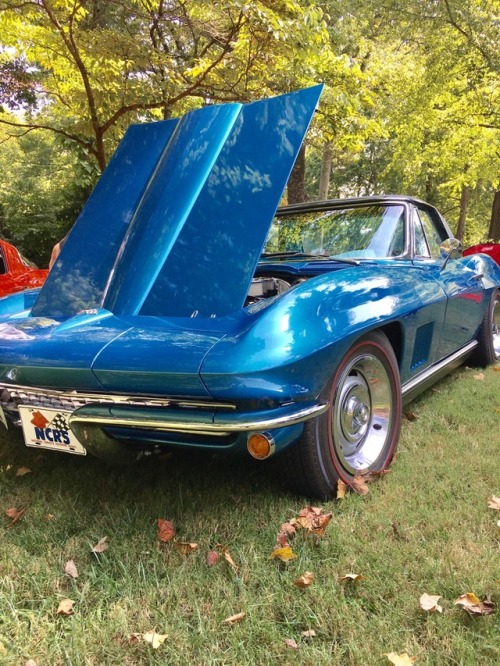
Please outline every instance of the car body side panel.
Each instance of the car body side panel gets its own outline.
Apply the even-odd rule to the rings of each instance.
[[[201,375],[210,392],[217,398],[250,394],[264,396],[274,394],[276,399],[285,386],[289,394],[282,399],[310,399],[317,396],[354,340],[366,332],[392,323],[399,328],[402,341],[400,364],[401,376],[404,381],[434,362],[443,324],[446,305],[444,290],[434,278],[411,266],[411,262],[401,262],[400,267],[356,267],[321,275],[299,285],[261,311],[255,313],[253,325],[240,334],[226,336],[208,354],[202,366]],[[425,352],[415,365],[413,351],[418,331],[425,331],[427,344],[422,346]]]

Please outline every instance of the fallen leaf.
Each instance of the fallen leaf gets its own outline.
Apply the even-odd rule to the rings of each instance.
[[[339,577],[339,582],[346,582],[350,581],[354,582],[358,582],[364,578],[364,576],[360,574],[350,573],[343,575]]]
[[[318,536],[323,536],[327,526],[332,517],[332,513],[323,513],[323,508],[313,507],[304,507],[299,513],[299,516],[291,521],[291,523]]]
[[[294,639],[284,639],[284,644],[293,649],[297,649],[300,647]]]
[[[158,533],[158,540],[164,543],[168,542],[174,538],[176,532],[175,531],[174,525],[172,521],[161,519],[157,519]]]
[[[64,568],[64,572],[69,576],[74,579],[75,579],[79,576],[78,571],[76,566],[73,560],[70,560],[65,563]]]
[[[301,636],[307,639],[310,638],[312,638],[316,636],[316,632],[312,629],[310,629],[301,632]]]
[[[294,581],[294,585],[302,589],[309,587],[313,582],[316,576],[311,572],[307,571]]]
[[[26,510],[26,509],[17,510],[16,508],[10,508],[5,511],[6,516],[10,518],[11,520],[9,527],[15,524],[24,514]]]
[[[437,603],[441,597],[437,595],[430,595],[426,593],[423,593],[420,598],[420,607],[425,611],[430,613],[437,612],[442,613],[442,607]]]
[[[199,544],[195,543],[185,542],[177,540],[173,542],[175,547],[181,554],[186,555],[191,553],[198,549]]]
[[[478,373],[474,375],[473,374],[473,379],[477,381],[484,381],[485,376],[484,373]]]
[[[378,470],[374,470],[369,472],[365,474],[363,474],[363,477],[366,483],[370,483],[375,481],[379,479],[381,477],[391,473],[391,469],[387,468],[386,469]]]
[[[214,550],[213,551],[209,551],[207,554],[207,565],[210,566],[214,566],[218,562],[220,557],[218,552]]]
[[[232,625],[233,625],[241,621],[242,621],[246,614],[245,612],[241,612],[226,618],[223,622],[223,624]]]
[[[128,642],[131,644],[136,644],[142,641],[142,635],[143,634],[135,632],[137,633],[132,633],[128,635]]]
[[[403,653],[399,655],[393,652],[389,653],[383,653],[387,657],[390,662],[396,666],[410,666],[416,662],[416,657],[410,657],[407,653]]]
[[[48,513],[44,515],[44,520],[49,521],[53,520],[55,516],[52,514]]]
[[[21,467],[17,469],[16,476],[23,476],[29,473],[31,473],[31,469],[30,469],[26,467]]]
[[[291,538],[296,535],[296,529],[294,525],[293,526],[290,522],[286,522],[281,525],[280,530],[280,534],[283,534]]]
[[[409,422],[413,422],[417,420],[418,417],[417,416],[414,412],[410,412],[410,411],[404,413],[405,417]]]
[[[237,573],[239,569],[238,567],[233,560],[227,548],[224,548],[223,551],[225,561],[226,561],[233,570],[233,571]]]
[[[164,634],[164,635],[153,632],[143,633],[142,637],[144,641],[151,644],[153,649],[158,649],[163,643],[167,639],[168,635]]]
[[[356,474],[353,478],[350,484],[349,484],[355,492],[361,495],[365,495],[368,494],[369,490],[364,476]]]
[[[340,479],[339,479],[337,483],[337,490],[336,499],[343,499],[345,496],[347,491],[348,485]]]
[[[92,552],[97,554],[103,552],[108,549],[109,545],[107,542],[108,540],[108,536],[104,536],[93,546],[92,551]]]
[[[492,614],[496,611],[496,606],[488,597],[481,600],[473,593],[467,593],[461,596],[453,603],[462,607],[470,616],[484,616]]]
[[[500,372],[500,365],[496,364],[498,365],[493,366],[493,371],[498,372]]]
[[[286,563],[287,563],[291,560],[296,558],[298,556],[293,552],[292,547],[289,546],[281,548],[275,548],[270,556],[270,559],[278,559]]]
[[[30,659],[25,662],[24,666],[37,666],[37,662],[35,660],[31,659]]]
[[[74,613],[73,607],[75,603],[72,599],[63,599],[59,604],[57,611],[58,615],[68,616]]]
[[[488,499],[488,507],[495,510],[500,510],[500,498],[493,495]]]

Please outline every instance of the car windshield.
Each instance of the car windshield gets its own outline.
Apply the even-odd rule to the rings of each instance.
[[[405,239],[404,222],[404,209],[402,205],[371,204],[326,210],[303,212],[278,216],[274,220],[266,241],[264,253],[281,253],[285,252],[302,253],[309,255],[345,258],[379,258],[399,256],[404,252]]]

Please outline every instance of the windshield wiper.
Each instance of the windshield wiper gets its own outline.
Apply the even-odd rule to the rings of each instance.
[[[358,260],[350,258],[337,258],[332,256],[312,254],[290,251],[283,252],[279,252],[261,253],[261,259],[291,259],[289,258],[298,259],[311,259],[317,261],[330,261],[354,265],[359,265],[360,263]]]

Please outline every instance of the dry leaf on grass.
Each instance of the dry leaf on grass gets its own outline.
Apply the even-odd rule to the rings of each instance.
[[[430,595],[426,593],[423,593],[420,598],[420,607],[425,611],[430,613],[437,612],[442,613],[442,607],[437,603],[441,597],[438,595]]]
[[[488,507],[495,510],[500,510],[500,498],[493,495],[488,499]]]
[[[353,478],[350,484],[351,488],[357,493],[361,495],[365,495],[368,494],[369,490],[366,482],[366,478],[362,475],[356,474]]]
[[[168,520],[159,519],[157,520],[158,534],[158,540],[163,543],[168,542],[174,538],[176,533],[173,522]]]
[[[151,645],[153,649],[158,649],[163,643],[167,639],[168,635],[164,634],[164,635],[153,632],[149,632],[142,634],[142,639]]]
[[[74,610],[73,608],[75,603],[72,599],[63,599],[59,604],[57,611],[58,615],[68,616],[73,614]]]
[[[315,578],[314,573],[307,571],[294,581],[294,585],[302,589],[309,587],[313,582]]]
[[[454,603],[462,608],[471,616],[484,616],[492,614],[496,612],[496,604],[486,597],[481,600],[473,593],[467,593],[460,596]]]
[[[74,561],[70,560],[65,563],[64,568],[64,572],[69,576],[74,579],[75,579],[79,576],[78,571]]]
[[[301,632],[301,636],[306,639],[316,637],[316,633],[313,629],[309,629]]]
[[[32,659],[28,659],[25,663],[24,666],[37,666],[37,662],[36,661]]]
[[[357,583],[358,582],[364,578],[364,576],[360,574],[350,573],[343,575],[339,577],[339,582],[353,582]]]
[[[324,513],[322,508],[317,507],[307,506],[300,511],[298,517],[289,522],[294,526],[297,526],[320,537],[324,535],[326,529],[332,517],[332,513]]]
[[[209,566],[214,566],[218,562],[220,558],[219,554],[216,550],[212,550],[207,553],[207,558],[206,558],[208,567]]]
[[[412,422],[416,421],[418,417],[417,416],[414,412],[409,411],[404,413],[405,418],[410,422]]]
[[[290,648],[294,649],[298,649],[300,647],[294,639],[284,639],[284,643]]]
[[[109,546],[108,541],[108,537],[104,536],[93,546],[92,551],[93,553],[97,554],[102,553],[106,550],[107,550]]]
[[[275,548],[271,554],[269,559],[278,559],[283,562],[287,563],[291,560],[296,558],[297,556],[293,551],[290,546],[279,548]]]
[[[232,570],[236,573],[238,572],[239,568],[235,563],[232,558],[227,548],[223,547],[222,549],[225,561],[228,563]]]
[[[345,496],[347,491],[348,485],[344,483],[340,478],[337,483],[337,490],[336,499],[343,499]]]
[[[478,373],[473,375],[473,379],[477,381],[484,381],[485,376],[484,373]]]
[[[10,523],[9,527],[13,525],[20,520],[20,519],[24,514],[26,510],[26,509],[17,510],[17,509],[13,507],[6,510],[5,513],[6,516],[11,519],[11,523]]]
[[[185,542],[176,540],[174,543],[175,548],[183,555],[187,555],[193,552],[199,548],[199,544],[195,543]]]
[[[416,662],[416,657],[410,657],[407,653],[403,653],[399,655],[396,653],[392,652],[383,654],[387,657],[390,662],[396,666],[410,666]]]
[[[226,618],[223,622],[223,624],[232,625],[238,623],[243,620],[246,614],[245,612],[241,612]]]
[[[30,469],[26,467],[19,467],[16,472],[16,476],[23,476],[29,473],[31,473],[31,469]]]

